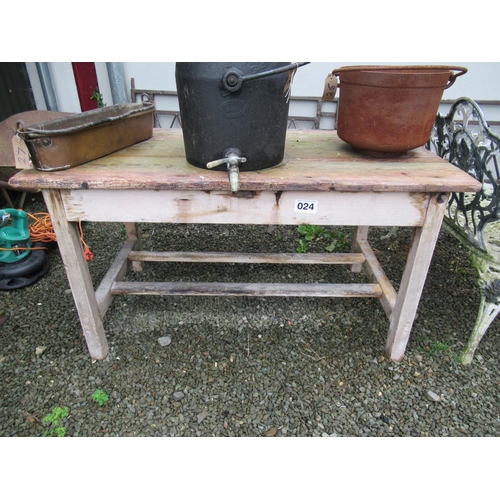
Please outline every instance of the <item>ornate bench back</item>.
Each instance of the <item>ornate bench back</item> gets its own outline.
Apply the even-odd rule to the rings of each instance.
[[[493,260],[500,261],[500,224],[494,223],[499,220],[500,170],[500,137],[491,131],[479,106],[470,98],[460,98],[454,103],[446,116],[438,114],[427,148],[467,172],[481,182],[483,186],[479,193],[452,193],[445,220],[446,224],[459,239],[481,253],[485,252]]]

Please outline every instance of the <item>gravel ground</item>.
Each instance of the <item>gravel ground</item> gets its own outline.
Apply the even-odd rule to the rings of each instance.
[[[41,436],[53,428],[42,420],[57,407],[69,409],[58,425],[70,436],[500,436],[499,321],[494,323],[482,341],[472,364],[464,367],[457,360],[475,320],[480,295],[466,251],[445,232],[441,233],[404,360],[397,364],[384,359],[384,347],[389,323],[379,303],[375,299],[175,297],[116,297],[104,320],[111,351],[106,361],[90,360],[58,250],[49,251],[50,272],[34,285],[14,291],[0,291],[0,371],[1,377],[0,436]],[[145,249],[275,252],[295,252],[300,236],[296,227],[182,225],[141,225]],[[362,281],[364,276],[350,273],[347,267],[216,264],[147,264],[141,280],[167,280],[288,281]],[[121,224],[84,224],[85,239],[96,256],[89,266],[95,284],[100,281],[124,238]],[[388,239],[381,239],[389,228],[371,229],[370,240],[392,282],[399,283],[409,244],[410,231],[404,228]],[[30,212],[47,211],[40,195],[29,196],[24,208]],[[102,407],[91,397],[99,388],[110,397]],[[309,251],[323,251],[323,241],[312,244]],[[344,228],[345,235],[351,236],[351,228]]]

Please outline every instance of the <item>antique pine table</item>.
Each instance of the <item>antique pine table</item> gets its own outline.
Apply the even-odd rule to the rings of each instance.
[[[481,186],[474,178],[421,147],[400,158],[383,160],[365,157],[354,152],[331,131],[288,130],[284,162],[278,167],[240,174],[240,191],[231,193],[227,172],[201,169],[188,164],[185,157],[181,130],[155,130],[153,138],[70,170],[45,172],[32,169],[22,170],[9,181],[15,188],[41,188],[54,227],[59,247],[90,354],[93,359],[104,359],[109,352],[102,320],[114,296],[123,294],[360,297],[377,297],[390,321],[385,352],[389,359],[399,361],[403,358],[450,192],[477,192]],[[356,227],[351,252],[326,254],[256,254],[236,253],[142,252],[139,222],[295,225],[306,224]],[[130,265],[139,272],[143,261],[163,261],[319,264],[348,264],[354,272],[365,271],[367,284],[327,284],[148,282],[122,281]],[[78,228],[78,221],[124,222],[128,237],[95,292],[84,255]],[[394,288],[377,259],[368,242],[368,226],[409,226],[414,228],[409,252],[398,292]]]

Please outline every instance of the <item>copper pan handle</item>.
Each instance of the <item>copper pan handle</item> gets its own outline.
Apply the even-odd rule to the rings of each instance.
[[[343,72],[363,71],[390,70],[412,69],[425,70],[427,69],[432,70],[440,70],[457,71],[457,73],[452,73],[447,84],[444,89],[451,87],[455,83],[456,78],[468,72],[468,68],[456,66],[422,65],[392,66],[362,65],[357,66],[349,66],[336,69],[331,72],[331,75],[338,76]]]
[[[468,72],[468,69],[463,67],[453,67],[449,69],[453,71],[459,71],[456,73],[454,73],[450,76],[448,84],[445,87],[445,89],[449,88],[454,84],[456,79],[460,76],[463,75]]]

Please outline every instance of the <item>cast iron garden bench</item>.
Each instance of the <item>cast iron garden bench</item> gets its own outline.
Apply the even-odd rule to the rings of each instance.
[[[480,341],[500,310],[500,225],[499,188],[500,138],[489,127],[478,104],[469,98],[460,98],[454,103],[446,116],[437,115],[432,135],[426,147],[471,175],[482,183],[482,189],[476,193],[452,193],[444,219],[443,226],[453,234],[469,251],[472,265],[478,271],[478,282],[481,289],[481,300],[475,324],[467,344],[461,355],[461,363],[470,364]]]

